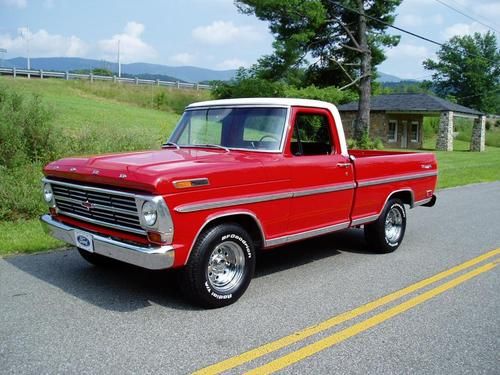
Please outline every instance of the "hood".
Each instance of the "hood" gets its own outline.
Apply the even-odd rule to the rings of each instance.
[[[114,154],[86,157],[65,158],[51,163],[44,168],[45,176],[96,184],[109,185],[127,189],[162,194],[177,191],[171,183],[176,180],[209,177],[211,187],[221,187],[239,184],[248,184],[268,180],[259,159],[266,154],[259,153],[258,157],[253,153],[249,152],[183,148],[178,150],[172,149]],[[231,178],[226,178],[230,172]]]

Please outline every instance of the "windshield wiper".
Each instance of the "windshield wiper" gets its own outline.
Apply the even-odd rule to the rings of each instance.
[[[166,142],[162,144],[162,148],[166,148],[167,147],[172,146],[176,148],[178,151],[180,148],[180,146],[173,142]]]
[[[202,147],[213,148],[217,148],[225,150],[226,152],[230,152],[230,149],[226,147],[220,145],[214,144],[192,144],[188,146],[191,147]]]

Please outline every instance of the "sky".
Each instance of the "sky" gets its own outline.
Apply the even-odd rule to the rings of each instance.
[[[122,62],[145,62],[176,66],[193,66],[221,70],[248,67],[255,63],[260,56],[271,53],[273,37],[269,32],[267,23],[252,16],[240,14],[231,0],[182,0],[104,1],[88,0],[79,2],[67,0],[0,0],[0,47],[7,50],[0,58],[26,57],[29,49],[30,57],[54,57],[65,56],[91,58],[117,61],[118,43]],[[398,8],[395,25],[442,43],[455,35],[462,35],[490,30],[483,23],[500,31],[500,0],[440,0],[476,19],[472,20],[446,7],[435,0],[404,0]],[[387,60],[378,67],[381,72],[409,79],[427,79],[432,73],[423,69],[422,60],[433,58],[438,46],[394,30],[390,32],[402,35],[400,45],[386,51]]]

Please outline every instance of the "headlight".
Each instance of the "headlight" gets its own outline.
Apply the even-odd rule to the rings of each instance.
[[[43,187],[43,197],[46,203],[50,204],[52,202],[53,198],[53,192],[50,184],[45,183]]]
[[[147,201],[143,204],[142,209],[142,214],[145,225],[152,226],[156,223],[157,217],[157,208],[156,206],[153,202]]]

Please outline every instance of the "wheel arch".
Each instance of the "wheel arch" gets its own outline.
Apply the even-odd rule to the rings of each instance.
[[[380,212],[381,213],[390,199],[395,198],[400,199],[403,203],[409,205],[411,209],[412,208],[414,207],[414,193],[412,189],[410,188],[406,188],[394,191],[393,191],[388,195]]]
[[[250,211],[231,211],[229,212],[219,213],[208,216],[200,228],[191,244],[188,255],[185,262],[186,263],[188,262],[192,251],[199,237],[205,230],[218,225],[226,223],[232,223],[240,225],[244,229],[246,230],[252,239],[255,247],[259,248],[263,246],[265,242],[265,234],[261,223],[255,214]]]

